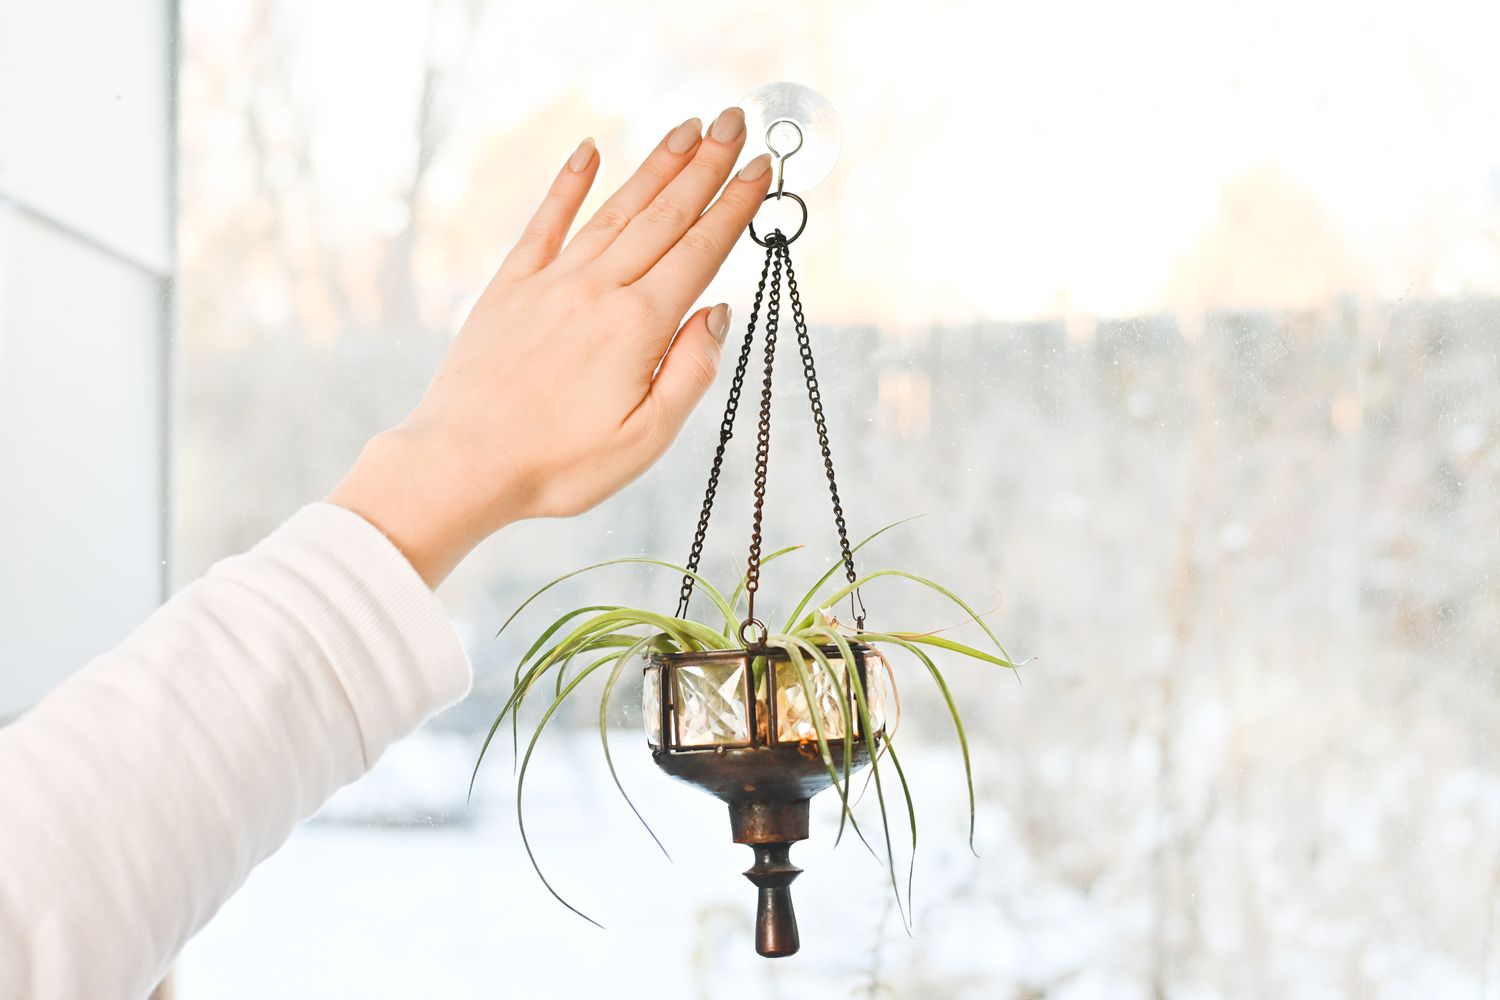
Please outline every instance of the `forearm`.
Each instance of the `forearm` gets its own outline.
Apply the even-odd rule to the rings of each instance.
[[[470,677],[464,653],[430,591],[398,551],[370,525],[348,511],[327,504],[310,506],[249,554],[224,561],[158,611],[119,647],[96,660],[0,735],[3,812],[0,835],[0,996],[141,996],[159,979],[180,947],[264,858],[334,790],[366,771],[389,743],[462,694]]]

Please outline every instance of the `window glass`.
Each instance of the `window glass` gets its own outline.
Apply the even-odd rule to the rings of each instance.
[[[440,591],[477,668],[473,695],[391,752],[261,867],[181,959],[183,997],[613,995],[622,997],[1483,995],[1500,978],[1496,649],[1500,647],[1500,86],[1500,6],[1440,1],[1382,17],[1355,3],[896,4],[840,2],[732,8],[696,3],[183,3],[179,382],[173,570],[180,581],[255,540],[335,482],[370,434],[402,418],[560,162],[588,134],[604,154],[591,212],[668,129],[779,78],[814,86],[840,111],[844,148],[793,250],[852,534],[922,513],[860,554],[864,566],[927,573],[973,599],[1024,666],[1020,676],[940,658],[966,722],[979,810],[971,855],[963,763],[942,698],[919,663],[890,650],[920,829],[909,936],[882,868],[853,835],[836,849],[834,796],[816,801],[811,840],[794,848],[803,953],[771,963],[752,954],[753,894],[720,804],[655,772],[644,744],[636,687],[621,695],[608,731],[620,778],[673,857],[664,860],[609,780],[592,709],[565,710],[538,743],[523,804],[529,843],[557,891],[608,928],[599,932],[559,905],[533,874],[518,832],[510,733],[501,731],[468,803],[469,770],[534,630],[567,607],[641,599],[670,612],[678,581],[665,570],[617,568],[568,582],[497,639],[499,624],[532,590],[579,565],[618,555],[687,556],[731,366],[666,460],[615,498],[578,520],[517,524],[483,546]],[[832,515],[798,370],[780,366],[766,545],[808,547],[767,567],[760,598],[784,612],[836,553]],[[747,552],[752,457],[743,413],[704,564],[731,587]],[[933,593],[884,579],[864,592],[873,624],[983,640]],[[745,240],[706,297],[746,315],[760,260]],[[910,839],[898,804],[892,830],[903,894]],[[884,852],[872,790],[861,805],[863,835]]]

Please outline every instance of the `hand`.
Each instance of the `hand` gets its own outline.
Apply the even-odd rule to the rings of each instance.
[[[436,586],[478,542],[509,522],[530,517],[571,515],[589,509],[637,477],[662,454],[713,380],[730,318],[727,304],[699,309],[682,322],[756,212],[770,184],[769,157],[756,157],[720,192],[744,143],[744,115],[729,107],[702,137],[697,117],[672,130],[633,175],[565,245],[567,234],[600,163],[592,139],[586,139],[561,170],[545,199],[467,319],[418,406],[400,425],[373,438],[329,500],[361,514],[394,541],[429,585]]]

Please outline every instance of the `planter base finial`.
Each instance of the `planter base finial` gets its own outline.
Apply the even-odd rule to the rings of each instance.
[[[763,957],[785,957],[796,953],[801,945],[789,885],[803,871],[789,861],[790,842],[752,845],[755,855],[755,865],[743,874],[758,887],[756,930],[756,951]]]

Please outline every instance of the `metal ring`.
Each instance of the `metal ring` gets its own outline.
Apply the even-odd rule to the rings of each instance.
[[[801,197],[791,192],[785,192],[779,196],[775,193],[768,193],[763,202],[775,199],[779,197],[792,199],[800,207],[802,214],[801,222],[793,234],[784,238],[787,245],[795,241],[803,232],[808,220],[808,212],[806,204]],[[752,219],[749,225],[749,233],[753,241],[763,247],[770,247],[769,243],[757,235]]]
[[[764,647],[768,636],[768,629],[765,623],[757,618],[751,617],[746,619],[739,625],[739,638],[747,649]],[[746,632],[752,625],[759,629],[759,639],[753,643],[746,637]]]

